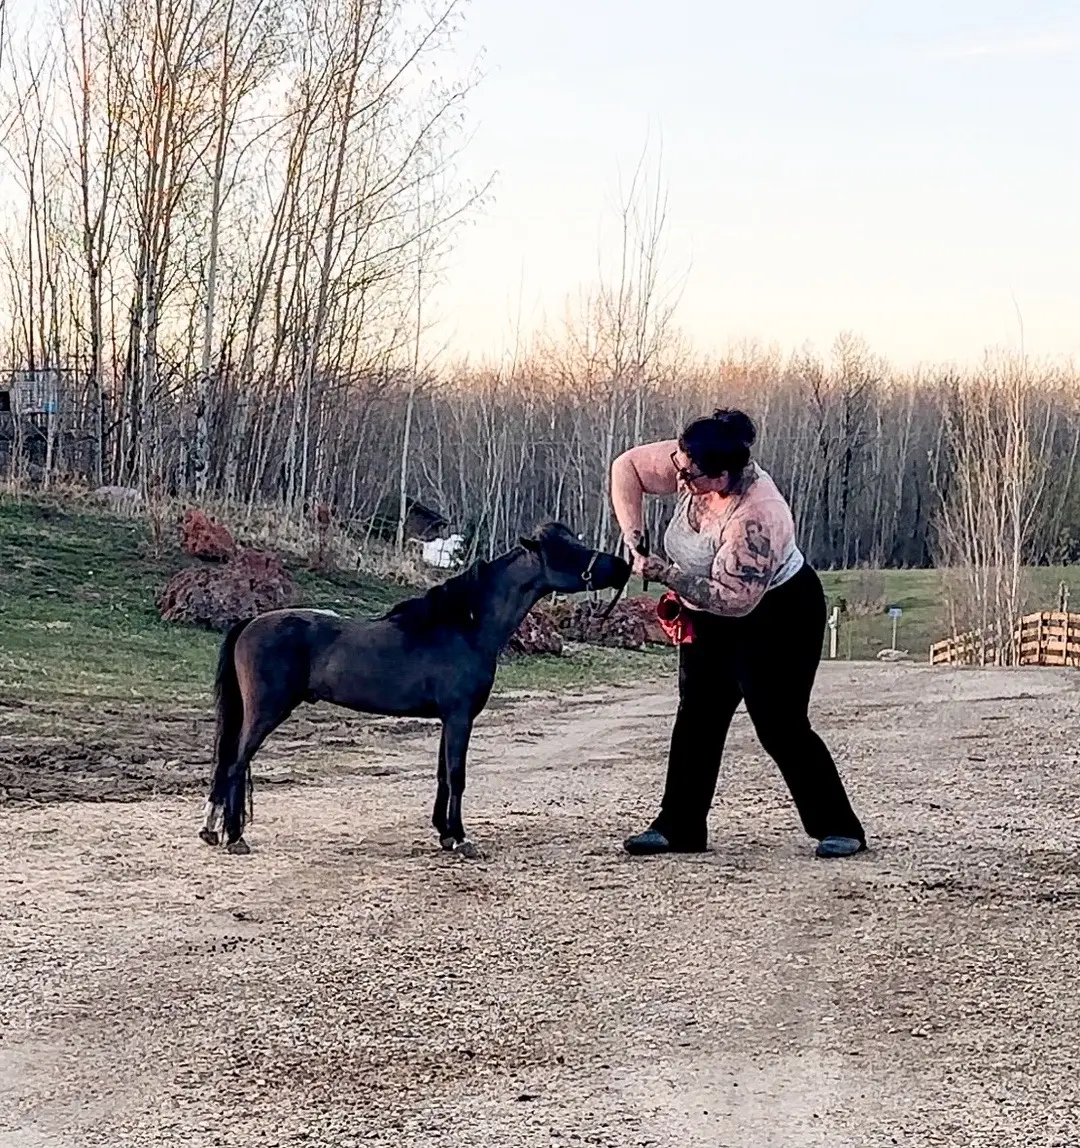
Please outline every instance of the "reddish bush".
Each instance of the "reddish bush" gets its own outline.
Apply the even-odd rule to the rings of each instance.
[[[623,601],[617,604],[610,617],[604,619],[603,615],[609,606],[609,602],[584,600],[573,603],[562,603],[555,611],[558,626],[564,638],[571,641],[616,648],[639,649],[646,644],[646,628],[638,609],[630,608]]]
[[[227,560],[236,553],[236,544],[229,530],[199,509],[190,509],[185,513],[181,526],[181,546],[184,551],[194,557],[211,560]]]
[[[547,611],[541,608],[534,608],[521,623],[507,645],[507,652],[518,654],[537,654],[560,655],[563,649],[563,640],[556,623]]]
[[[243,550],[227,563],[185,569],[176,574],[156,599],[162,620],[199,625],[224,631],[239,621],[250,619],[262,612],[291,605],[295,597],[295,588],[287,569],[275,554],[257,550]]]
[[[628,599],[616,607],[616,612],[624,605],[627,610],[633,612],[641,621],[644,627],[646,644],[667,645],[671,644],[660,623],[656,611],[657,601],[648,595],[639,595]]]

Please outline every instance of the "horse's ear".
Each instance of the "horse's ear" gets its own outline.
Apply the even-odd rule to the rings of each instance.
[[[522,535],[519,539],[519,544],[527,550],[538,553],[541,548],[539,540],[535,538]]]

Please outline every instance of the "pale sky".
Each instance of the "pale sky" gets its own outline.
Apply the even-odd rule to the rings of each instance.
[[[825,351],[840,331],[852,330],[896,363],[978,359],[987,347],[1019,347],[1018,305],[1029,353],[1054,356],[1080,353],[1080,4],[1072,0],[603,0],[472,0],[462,56],[484,49],[486,77],[472,98],[474,136],[462,163],[474,180],[496,172],[493,204],[462,234],[437,304],[442,334],[456,350],[495,356],[511,344],[519,310],[524,330],[561,316],[566,298],[595,281],[602,234],[610,236],[620,172],[630,173],[647,139],[663,146],[663,172],[669,195],[668,267],[673,278],[686,277],[677,321],[700,348],[714,352],[743,337],[778,343],[786,350],[810,341]]]

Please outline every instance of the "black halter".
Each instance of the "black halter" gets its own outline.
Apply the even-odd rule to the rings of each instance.
[[[600,550],[593,550],[590,559],[582,573],[581,577],[584,587],[590,594],[594,593],[593,580],[593,573],[600,554]],[[600,615],[602,621],[607,621],[622,596],[629,578],[626,583],[619,587],[607,607]],[[649,551],[648,534],[645,532],[638,546],[638,552],[646,557]],[[643,586],[647,591],[648,585],[647,581],[643,581]]]
[[[593,596],[596,592],[593,586],[593,573],[600,554],[600,550],[593,550],[590,559],[582,573],[581,578],[585,589]],[[620,587],[607,608],[601,615],[601,619],[606,621],[621,596],[624,587]]]

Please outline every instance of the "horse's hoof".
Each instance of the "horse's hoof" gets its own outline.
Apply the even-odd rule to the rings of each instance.
[[[469,840],[465,839],[454,846],[454,851],[457,855],[470,860],[480,860],[484,859],[484,854],[476,844]]]
[[[445,851],[454,851],[457,847],[457,841],[451,836],[443,835],[445,836],[440,836],[440,846]]]
[[[219,834],[214,830],[204,826],[200,830],[198,835],[201,840],[208,845],[216,847],[219,843]]]
[[[226,847],[228,853],[235,855],[247,855],[251,852],[250,848],[244,839],[241,837],[234,841],[228,843]]]

